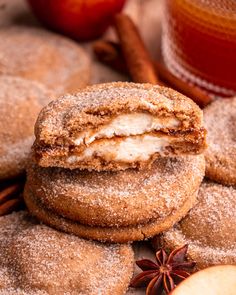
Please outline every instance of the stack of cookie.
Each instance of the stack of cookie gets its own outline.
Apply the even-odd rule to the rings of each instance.
[[[209,105],[204,111],[205,126],[208,133],[208,148],[205,153],[206,163],[206,176],[209,180],[203,182],[199,190],[198,201],[196,205],[183,220],[172,229],[157,238],[158,246],[162,245],[171,249],[187,243],[189,246],[188,256],[197,262],[198,269],[217,264],[236,264],[236,258],[236,179],[236,98],[219,100]]]
[[[185,215],[195,204],[197,193],[205,172],[204,158],[201,154],[206,145],[201,111],[195,103],[177,92],[163,87],[144,84],[120,83],[113,83],[93,86],[79,92],[75,95],[66,95],[51,103],[40,112],[35,128],[36,139],[32,151],[32,161],[29,166],[24,196],[27,205],[31,213],[48,225],[83,238],[120,243],[145,239],[170,228]]]

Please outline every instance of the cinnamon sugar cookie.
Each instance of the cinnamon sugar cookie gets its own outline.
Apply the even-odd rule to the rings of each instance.
[[[107,170],[123,170],[129,168],[137,168],[146,166],[151,163],[160,155],[191,154],[201,153],[205,147],[205,130],[202,126],[202,112],[193,101],[171,89],[145,84],[121,83],[110,83],[93,86],[79,92],[75,95],[66,95],[51,103],[41,111],[35,127],[36,140],[33,149],[35,158],[40,166],[48,167],[52,166],[73,169],[93,169],[98,171]]]
[[[28,169],[24,198],[31,213],[46,223],[54,227],[86,238],[114,242],[124,242],[144,239],[170,228],[176,222],[186,215],[195,202],[196,194],[204,175],[205,163],[203,156],[186,156],[175,158],[160,158],[148,169],[141,170],[129,169],[117,172],[90,172],[86,170],[70,170],[58,168],[43,168],[34,164]]]
[[[84,240],[77,237],[56,231],[46,226],[39,224],[34,220],[25,212],[22,211],[0,218],[0,295],[47,295],[64,294],[77,295],[81,294],[86,295],[95,295],[99,294],[106,295],[114,294],[119,295],[125,294],[128,284],[133,272],[133,251],[129,245],[106,245]]]
[[[0,53],[0,74],[4,74],[24,77],[25,78],[38,81],[50,88],[55,89],[58,93],[73,92],[88,84],[90,77],[90,63],[89,58],[83,49],[74,42],[66,38],[47,31],[46,30],[29,27],[19,26],[20,27],[14,26],[11,27],[0,29]]]
[[[172,249],[184,244],[189,244],[189,248],[188,253],[191,259],[196,260],[198,268],[204,268],[211,265],[220,264],[236,264],[236,190],[231,187],[226,187],[216,183],[206,182],[201,185],[199,192],[197,204],[181,222],[172,229],[163,234],[160,238],[161,244]]]
[[[11,25],[27,24],[28,25],[37,25],[38,23],[33,15],[30,10],[30,8],[26,0],[0,0],[0,27],[5,27]]]
[[[206,159],[206,176],[211,179],[220,183],[228,185],[236,185],[236,96],[235,98],[225,99],[215,101],[204,110],[204,116],[205,126],[207,129],[208,133],[207,137],[209,146],[205,153]]]
[[[34,140],[33,131],[35,121],[40,110],[44,106],[52,100],[53,96],[52,92],[48,90],[42,85],[36,82],[20,78],[7,76],[0,76],[0,157],[0,180],[17,176],[23,172],[25,168],[27,158],[29,154],[31,146]]]

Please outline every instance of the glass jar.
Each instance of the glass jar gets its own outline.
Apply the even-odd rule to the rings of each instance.
[[[162,52],[165,64],[172,73],[182,79],[198,86],[210,92],[219,96],[232,96],[236,95],[236,0],[164,0],[165,6],[163,26]]]

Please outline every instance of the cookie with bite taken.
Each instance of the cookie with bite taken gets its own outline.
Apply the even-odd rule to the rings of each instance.
[[[41,167],[59,167],[71,169],[84,169],[100,171],[111,171],[124,170],[130,168],[143,168],[148,166],[161,156],[200,154],[206,148],[205,131],[203,124],[202,112],[193,101],[177,92],[168,88],[146,84],[123,83],[119,82],[92,86],[73,95],[66,95],[51,103],[41,111],[35,126],[35,134],[36,138],[33,148],[33,154],[36,161]]]

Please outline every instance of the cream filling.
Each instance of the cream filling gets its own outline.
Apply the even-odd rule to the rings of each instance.
[[[126,162],[141,161],[145,161],[149,159],[153,154],[157,153],[161,153],[170,143],[171,139],[167,137],[158,137],[151,135],[141,135],[143,136],[132,137],[128,137],[124,139],[120,140],[113,140],[113,139],[102,141],[102,140],[94,143],[86,148],[79,156],[74,155],[67,158],[68,163],[74,163],[85,160],[92,157],[96,156],[101,157],[107,161],[119,161]]]
[[[105,125],[101,127],[99,131],[95,132],[93,130],[89,130],[81,133],[75,141],[74,139],[74,144],[78,146],[84,142],[87,146],[93,142],[97,139],[104,138],[111,138],[117,136],[125,136],[127,137],[133,135],[139,135],[150,132],[155,130],[159,130],[165,128],[174,128],[179,126],[180,122],[177,118],[173,117],[165,118],[159,118],[147,113],[135,113],[131,114],[126,114],[120,115],[113,119],[110,123]]]

